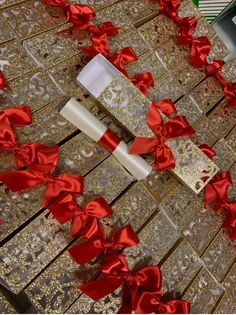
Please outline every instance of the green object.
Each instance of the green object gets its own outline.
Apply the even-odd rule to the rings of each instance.
[[[194,3],[197,7],[199,4],[199,0],[193,0]]]

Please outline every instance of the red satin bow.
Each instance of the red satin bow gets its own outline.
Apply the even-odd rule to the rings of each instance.
[[[199,146],[199,149],[207,156],[211,159],[212,159],[216,156],[216,152],[210,147],[206,144],[203,144]]]
[[[184,18],[179,20],[178,25],[179,23],[179,32],[176,38],[177,43],[181,45],[191,45],[193,41],[193,31],[196,29],[197,25],[197,19],[194,17],[186,17]]]
[[[165,143],[168,139],[172,139],[178,137],[186,136],[188,137],[193,136],[195,132],[189,124],[184,116],[178,116],[169,120],[167,123],[164,123],[157,108],[159,107],[159,103],[152,103],[149,110],[147,117],[147,123],[149,127],[153,132],[156,136],[156,138],[136,137],[128,153],[135,154],[145,154],[150,152],[154,152],[155,160],[155,167],[157,171],[161,171],[169,169],[173,169],[175,166],[175,161],[171,149]],[[161,102],[162,107],[167,107],[171,100],[166,100]]]
[[[83,194],[84,182],[84,177],[79,175],[65,174],[61,174],[58,176],[54,176],[50,174],[45,174],[33,171],[11,171],[9,172],[4,172],[0,173],[0,181],[4,183],[11,191],[16,192],[31,188],[45,183],[46,187],[44,192],[44,196],[43,207],[47,207],[57,200],[61,195],[69,193],[76,194]]]
[[[148,97],[148,90],[149,88],[154,86],[154,82],[152,74],[150,72],[146,72],[144,73],[137,74],[132,78],[130,78],[130,81],[147,97]]]
[[[71,22],[73,25],[72,29],[75,30],[89,30],[89,28],[91,24],[91,20],[95,17],[95,13],[93,9],[90,7],[86,5],[80,4],[72,4],[64,0],[43,0],[45,4],[63,8],[64,14],[65,17],[67,22]]]
[[[32,123],[32,119],[30,107],[26,106],[17,106],[15,107],[9,108],[3,109],[5,110],[0,111],[0,141],[8,139],[8,135],[7,132],[9,132],[9,127],[18,127],[28,125]],[[10,138],[12,138],[12,135],[10,135]]]
[[[82,235],[88,238],[94,237],[99,231],[98,218],[103,218],[112,214],[112,210],[108,203],[102,198],[97,198],[89,202],[83,207],[78,206],[74,196],[69,194],[61,197],[56,203],[49,207],[49,209],[56,219],[62,224],[63,224],[70,220],[72,221],[70,231],[73,238],[79,237],[77,235]]]
[[[74,260],[81,265],[82,265],[88,262],[99,255],[103,254],[106,256],[116,253],[117,250],[136,245],[139,243],[139,240],[132,228],[131,225],[127,225],[119,230],[110,240],[107,239],[105,233],[101,227],[99,233],[95,237],[84,242],[76,245],[69,249],[69,251]]]
[[[236,240],[236,202],[232,202],[228,205],[227,205],[225,209],[226,209],[227,213],[227,218],[222,226],[224,228],[228,228],[228,232],[227,234],[230,240]]]
[[[161,12],[166,14],[176,22],[178,23],[179,19],[180,19],[178,15],[178,10],[180,6],[181,2],[180,0],[159,0],[159,3],[161,8]]]
[[[6,88],[7,86],[7,84],[4,76],[2,72],[0,70],[0,89],[2,90]]]
[[[221,172],[223,173],[218,173],[206,186],[204,190],[204,203],[213,207],[216,211],[219,210],[219,209],[217,205],[220,202],[224,201],[224,202],[228,200],[228,194],[227,192],[229,187],[233,185],[231,177],[230,172]]]
[[[90,34],[94,36],[94,35],[98,36],[105,35],[108,37],[116,36],[118,33],[120,29],[119,27],[115,26],[109,21],[107,22],[105,22],[97,26],[91,25],[89,29],[90,33]]]
[[[211,48],[211,44],[209,40],[206,36],[202,36],[194,39],[192,41],[190,52],[190,57],[189,55],[190,62],[195,68],[199,68],[205,65],[206,65],[206,60],[210,52]]]
[[[236,83],[230,83],[226,81],[221,73],[222,68],[223,64],[223,61],[219,60],[215,60],[210,64],[206,65],[206,66],[205,70],[207,75],[210,75],[216,78],[216,79],[222,87],[224,92],[224,94],[228,102],[224,107],[225,109],[230,108],[236,108]]]

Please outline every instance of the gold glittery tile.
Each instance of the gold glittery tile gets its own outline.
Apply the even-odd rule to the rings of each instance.
[[[0,172],[6,171],[10,170],[15,169],[15,161],[14,156],[11,152],[5,151],[0,151]]]
[[[194,215],[200,207],[202,203],[201,197],[199,197],[186,187],[182,185],[178,185],[175,189],[173,189],[159,205],[159,208],[165,212],[177,226],[181,229],[192,219]]]
[[[1,9],[8,6],[12,5],[16,5],[18,3],[23,2],[23,0],[1,0],[0,5],[0,9]]]
[[[176,80],[180,83],[182,88],[187,92],[191,90],[201,81],[206,77],[204,70],[205,69],[197,69],[191,66],[188,61],[184,61],[181,63],[175,68],[171,71],[172,76],[176,78]]]
[[[212,277],[204,267],[198,275],[187,291],[184,295],[183,298],[191,303],[191,313],[196,314],[207,314],[211,313],[215,305],[223,293],[223,289]]]
[[[21,129],[17,128],[17,134],[22,143],[31,142],[37,142],[42,143],[48,145],[54,145],[68,136],[77,129],[73,125],[59,114],[59,112],[65,104],[68,98],[64,97],[61,97],[52,102],[46,106],[37,111],[33,115],[33,122],[32,124]]]
[[[216,33],[215,32],[212,26],[205,17],[201,17],[197,22],[197,26],[193,33],[193,36],[196,37],[206,36],[210,39],[215,36]],[[191,16],[193,16],[192,13]]]
[[[13,30],[18,34],[21,39],[25,39],[36,34],[47,30],[65,22],[62,9],[61,10],[57,9],[47,6],[38,0],[33,0],[20,3],[14,6],[1,11],[1,15],[5,18]]]
[[[165,43],[165,44],[160,46],[155,52],[158,57],[165,66],[170,70],[174,69],[177,66],[185,60],[188,60],[189,52],[189,48],[184,46],[178,45],[176,43],[174,39],[170,39],[170,40]]]
[[[222,281],[222,280],[228,271],[228,270],[235,259],[236,255],[235,251],[230,241],[223,235],[222,231],[220,231],[205,252],[202,257],[208,271],[212,273],[212,274],[218,281]]]
[[[105,108],[119,121],[135,135],[143,136],[152,134],[150,130],[145,123],[136,124],[139,122],[146,122],[146,114],[150,105],[150,101],[146,98],[145,98],[143,94],[139,93],[135,86],[124,76],[121,74],[111,81],[112,82],[103,92],[98,99]]]
[[[223,93],[222,88],[219,84],[214,78],[210,77],[208,77],[202,82],[194,89],[190,93],[189,95],[192,100],[197,104],[202,111],[206,113],[222,98],[223,98]]]
[[[187,119],[190,124],[192,125],[201,119],[203,113],[202,112],[197,105],[192,101],[188,95],[186,95],[178,101],[175,105],[176,108],[179,115],[180,114],[186,116]]]
[[[85,174],[94,167],[106,158],[109,154],[108,152],[84,134],[80,132],[80,134],[69,141],[63,145],[63,150],[61,151],[59,163],[59,168],[64,170],[64,172],[69,173],[80,174],[84,175]]]
[[[222,68],[222,73],[225,79],[230,82],[235,82],[235,75],[236,61],[236,57],[235,57],[231,59],[224,64]]]
[[[233,297],[229,294],[231,293],[226,292],[226,293],[221,300],[214,311],[214,313],[219,314],[235,314],[236,312],[236,302],[235,297],[231,298]]]
[[[124,6],[123,8],[122,2],[120,6],[115,4],[109,7],[99,10],[96,14],[96,16],[93,22],[96,25],[100,24],[107,21],[112,21],[113,25],[120,27],[120,31],[122,31],[131,28],[133,25],[131,21],[128,16],[128,11],[127,14]]]
[[[59,254],[71,240],[71,236],[68,232],[68,226],[62,226],[49,215],[47,211],[42,214],[14,237],[1,248],[0,259],[0,277],[1,283],[10,289],[13,293],[18,293],[58,254]]]
[[[233,150],[236,154],[236,127],[234,127],[231,132],[230,132],[226,138],[226,140],[228,144]]]
[[[17,313],[15,309],[13,307],[1,292],[0,295],[0,313],[3,314],[13,314]]]
[[[40,210],[43,198],[43,193],[44,187],[38,187],[33,189],[18,193],[13,193],[3,186],[0,186],[0,218],[5,222],[1,225],[0,236],[0,240],[3,240],[5,238],[17,228],[19,227]]]
[[[94,274],[97,268],[96,263],[91,263],[84,266],[79,266],[71,257],[67,251],[55,261],[31,284],[27,288],[25,292],[37,311],[41,313],[64,313],[68,307],[72,304],[81,293],[81,292],[78,288],[79,284],[90,280]]]
[[[139,234],[140,244],[134,247],[125,249],[125,253],[131,270],[137,265],[141,264],[158,264],[181,236],[173,224],[165,214],[160,211],[145,227]]]
[[[129,29],[128,31],[121,32],[116,36],[112,37],[109,41],[110,50],[113,54],[114,53],[123,48],[131,46],[136,54],[138,56],[148,51],[149,47],[136,30],[134,27],[133,29]]]
[[[204,208],[202,205],[195,214],[182,231],[185,237],[191,245],[198,255],[201,255],[216,234],[219,230],[223,222],[221,216],[213,211]]]
[[[134,230],[138,230],[153,213],[157,208],[157,203],[153,196],[152,196],[142,184],[142,183],[138,182],[121,197],[113,206],[113,216],[115,224],[122,226],[127,224],[131,224]]]
[[[81,54],[79,54],[49,69],[47,72],[63,92],[70,96],[73,95],[75,91],[79,89],[76,79],[79,73],[82,69],[85,64],[87,63],[88,59],[85,55]]]
[[[36,68],[37,66],[35,62],[30,58],[25,50],[17,40],[13,40],[11,41],[0,45],[0,68],[4,73],[5,76],[7,80],[10,80],[18,77]]]
[[[201,13],[197,7],[192,1],[186,0],[182,0],[181,3],[180,7],[178,11],[179,16],[182,18],[192,16],[199,18],[201,17]]]
[[[36,60],[39,65],[47,68],[57,64],[79,53],[78,45],[82,43],[81,42],[58,34],[58,32],[65,30],[68,26],[67,24],[66,26],[57,28],[31,38],[24,41],[24,46],[30,55]]]
[[[161,46],[176,35],[178,31],[178,28],[174,21],[165,15],[161,14],[139,27],[138,30],[139,33],[150,47],[156,50],[157,48]]]
[[[216,36],[210,40],[212,45],[212,47],[209,56],[208,55],[209,60],[222,60],[229,54],[229,50],[228,49],[225,45],[223,41],[217,36]]]
[[[30,106],[33,111],[37,110],[48,104],[62,95],[62,94],[56,86],[44,71],[39,70],[35,70],[26,75],[23,76],[10,82],[9,85],[11,96],[15,103],[20,104],[26,104]]]
[[[229,109],[226,114],[224,113],[223,106],[226,105],[227,101],[223,100],[217,107],[217,108],[210,113],[208,117],[209,119],[211,128],[214,133],[217,137],[217,139],[219,139],[225,137],[234,126],[236,122],[236,114],[235,110],[231,110]]]
[[[138,60],[129,64],[127,68],[129,76],[133,76],[139,73],[147,72],[147,71],[152,73],[154,79],[158,78],[166,72],[167,70],[166,68],[157,57],[153,51],[149,51],[138,58]],[[155,83],[158,84],[158,82]]]
[[[110,6],[117,2],[119,0],[76,0],[73,2],[78,3],[88,5],[92,7],[96,10],[101,9],[105,7]]]
[[[5,20],[0,15],[0,44],[1,44],[14,38],[15,38],[15,34],[14,33],[10,28]]]
[[[202,116],[200,120],[194,125],[194,129],[196,133],[196,135],[193,139],[194,143],[195,143],[198,145],[203,144],[207,144],[210,146],[212,146],[218,139],[217,135],[214,134],[213,129],[210,118],[205,116]]]
[[[213,160],[220,168],[223,171],[228,170],[236,161],[236,154],[228,144],[226,140],[224,139],[220,139],[213,147],[213,149],[216,153],[216,155]]]
[[[153,195],[157,200],[157,201],[161,201],[176,185],[179,185],[179,183],[168,171],[164,172],[158,173],[154,170],[152,170],[152,172],[146,178],[142,180],[143,183],[147,188]]]
[[[181,294],[191,281],[200,269],[201,265],[198,257],[195,252],[187,241],[183,240],[180,244],[164,263],[161,268],[163,277],[163,292],[171,292]]]
[[[87,194],[95,193],[100,195],[104,197],[109,203],[120,194],[134,179],[114,157],[110,156],[104,161],[95,169],[86,176],[85,181],[85,190]]]
[[[157,14],[159,10],[159,7],[158,3],[153,3],[148,0],[135,0],[137,1],[129,0],[124,0],[118,4],[117,7],[121,7],[126,13],[129,18],[136,26],[139,25]]]

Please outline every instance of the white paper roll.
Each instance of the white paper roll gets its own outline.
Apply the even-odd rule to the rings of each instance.
[[[65,105],[59,113],[79,129],[95,141],[98,142],[104,135],[108,128],[75,99],[71,98]],[[141,157],[137,155],[128,154],[128,149],[126,144],[122,140],[112,153],[116,158],[136,179],[140,180],[146,177],[151,173],[152,167]]]

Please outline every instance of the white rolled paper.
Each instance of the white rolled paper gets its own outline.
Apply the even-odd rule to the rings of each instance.
[[[75,99],[71,98],[65,105],[59,113],[79,129],[95,141],[97,142],[101,139],[108,129],[106,126],[93,115],[80,103]],[[138,180],[144,179],[151,173],[152,167],[140,156],[128,153],[128,148],[126,144],[121,140],[116,149],[112,153],[117,160]]]

